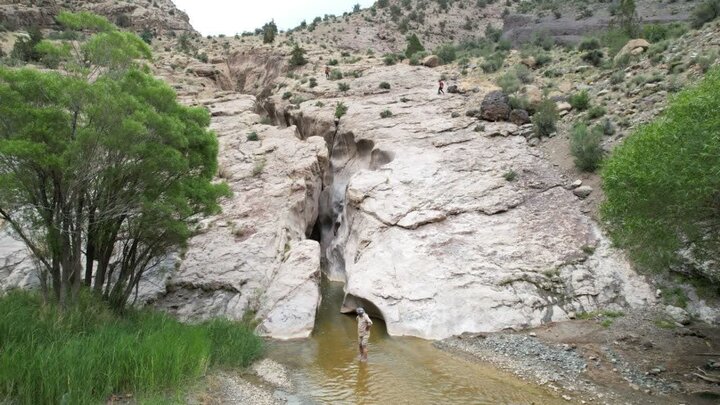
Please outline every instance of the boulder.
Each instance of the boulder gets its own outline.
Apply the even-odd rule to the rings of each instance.
[[[534,85],[528,85],[524,87],[523,92],[527,98],[528,101],[531,107],[536,107],[542,102],[543,98],[543,94],[542,90],[538,87]]]
[[[521,63],[529,68],[533,69],[536,67],[537,63],[536,59],[532,56],[528,56],[528,57],[522,59],[521,62]]]
[[[567,102],[561,101],[563,102],[559,102],[556,104],[558,112],[566,112],[572,110],[572,105]]]
[[[530,117],[527,111],[520,109],[515,109],[511,111],[509,117],[510,121],[518,126],[526,124],[530,122]]]
[[[509,117],[511,109],[508,96],[501,91],[493,91],[486,95],[481,105],[481,115],[482,119],[490,121],[506,121]]]
[[[618,53],[613,60],[617,60],[616,61],[629,54],[635,55],[639,55],[645,51],[650,47],[650,43],[644,39],[631,39]]]
[[[438,56],[434,55],[429,55],[423,60],[422,64],[427,67],[432,68],[434,68],[440,65],[440,59]]]
[[[573,190],[573,193],[578,197],[582,199],[586,198],[594,191],[592,187],[588,186],[579,186]]]
[[[682,308],[670,305],[667,305],[665,309],[666,314],[672,318],[676,322],[680,324],[685,325],[690,324],[691,318],[688,312]]]

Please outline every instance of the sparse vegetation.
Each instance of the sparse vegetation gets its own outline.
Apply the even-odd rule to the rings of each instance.
[[[380,112],[380,117],[384,119],[387,118],[392,117],[393,115],[392,111],[388,110],[390,109],[386,109]]]
[[[382,89],[389,90],[391,87],[390,83],[386,82],[382,82],[379,84],[379,88]]]
[[[342,92],[345,92],[349,90],[350,89],[350,85],[344,82],[340,82],[342,83],[338,83],[338,90]]]
[[[696,29],[700,28],[707,23],[719,17],[720,17],[720,0],[705,0],[704,2],[698,5],[692,13],[691,26]]]

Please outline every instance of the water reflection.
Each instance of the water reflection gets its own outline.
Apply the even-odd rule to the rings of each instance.
[[[311,399],[311,403],[330,404],[491,404],[546,404],[551,405],[564,403],[546,392],[492,368],[454,356],[434,348],[429,341],[412,338],[394,338],[387,335],[384,322],[374,319],[369,346],[369,361],[365,363],[358,361],[356,320],[353,316],[339,314],[343,296],[342,284],[324,282],[323,302],[319,311],[314,333],[311,339],[286,342],[272,342],[268,356],[292,368],[298,383],[299,395]]]

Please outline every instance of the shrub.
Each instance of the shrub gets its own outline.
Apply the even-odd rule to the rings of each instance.
[[[285,100],[287,100],[291,98],[292,97],[292,93],[288,91],[289,92],[285,92],[282,96],[282,99]]]
[[[581,51],[586,51],[595,50],[600,48],[600,41],[596,38],[584,38],[580,43],[578,46],[578,50]]]
[[[0,397],[18,404],[76,404],[105,403],[114,393],[137,393],[135,400],[141,404],[143,395],[161,395],[165,392],[181,389],[189,380],[202,377],[209,367],[245,367],[262,354],[262,340],[255,336],[249,325],[223,320],[216,320],[193,325],[181,323],[166,315],[147,310],[139,311],[130,310],[121,318],[90,294],[83,291],[77,307],[60,312],[54,304],[45,305],[37,294],[17,291],[0,298],[0,340],[4,346],[0,356]]]
[[[685,25],[678,23],[672,23],[670,24],[647,24],[642,27],[642,37],[653,43],[659,42],[668,39],[680,37],[688,30]]]
[[[571,152],[574,157],[574,161],[577,168],[583,171],[590,172],[594,171],[599,165],[602,159],[603,151],[601,144],[603,133],[602,128],[594,126],[593,130],[589,130],[585,124],[581,123],[576,125],[572,128],[571,139]]]
[[[40,30],[36,27],[29,29],[29,38],[21,38],[16,41],[10,55],[14,59],[15,59],[27,62],[35,61],[39,61],[40,55],[35,48],[43,39],[43,36]]]
[[[391,111],[387,109],[380,112],[380,117],[384,119],[387,118],[392,117],[393,115],[392,111]]]
[[[526,84],[533,83],[534,79],[532,71],[526,66],[521,64],[516,66],[514,70],[517,77],[522,83]]]
[[[457,55],[455,46],[452,44],[443,44],[435,49],[434,53],[439,57],[441,63],[446,64],[451,63],[455,60]]]
[[[606,109],[601,106],[594,106],[588,110],[588,118],[592,119],[596,119],[601,117],[605,115],[606,113]]]
[[[692,60],[692,63],[698,66],[703,73],[706,73],[714,62],[715,62],[718,57],[717,53],[712,52],[703,55],[699,55]]]
[[[339,119],[347,113],[348,109],[348,108],[343,102],[339,102],[336,106],[335,112],[335,116],[338,120]]]
[[[504,64],[505,54],[501,52],[497,52],[485,59],[485,60],[480,66],[482,70],[486,73],[493,73],[497,71],[502,68],[503,64]]]
[[[496,81],[497,85],[502,88],[503,92],[506,94],[510,94],[514,93],[519,89],[521,82],[513,72],[508,72],[499,77]]]
[[[339,63],[337,59],[331,59],[328,61],[328,65],[331,66],[337,66]]]
[[[391,87],[391,85],[387,82],[382,82],[379,84],[379,88],[389,90]]]
[[[616,71],[611,75],[610,79],[610,83],[614,85],[615,85],[619,84],[623,82],[625,78],[625,73],[622,71]]]
[[[317,86],[318,85],[317,80],[318,79],[314,78],[315,77],[309,79],[309,88],[313,88]]]
[[[343,74],[341,70],[337,69],[332,69],[329,76],[329,80],[339,80],[343,78]]]
[[[600,50],[593,50],[585,52],[582,56],[582,59],[586,62],[591,64],[596,67],[601,65],[604,57],[604,53]]]
[[[259,139],[258,133],[254,131],[247,134],[247,140],[250,141],[258,141]]]
[[[545,98],[538,106],[536,112],[532,118],[533,127],[535,135],[539,137],[548,137],[556,131],[556,123],[559,118],[559,116],[555,102]]]
[[[398,59],[396,55],[392,53],[388,53],[383,56],[383,58],[384,64],[389,66],[391,65],[395,65],[398,61]]]
[[[512,182],[516,180],[518,175],[517,174],[514,170],[510,170],[503,174],[504,179],[509,182]]]
[[[585,90],[581,91],[581,92],[571,95],[568,101],[573,108],[580,111],[583,111],[589,108],[590,104],[589,93]]]
[[[698,86],[684,91],[674,97],[663,114],[650,124],[641,126],[616,149],[605,164],[602,174],[606,200],[601,209],[602,217],[607,223],[615,243],[628,249],[635,262],[645,270],[668,271],[681,263],[686,274],[696,275],[717,284],[720,280],[718,274],[704,272],[685,260],[689,257],[701,263],[718,257],[720,235],[716,224],[720,218],[718,208],[718,180],[717,169],[720,165],[720,98],[720,69],[716,68],[710,71]]]
[[[694,10],[692,14],[691,21],[691,26],[696,29],[700,28],[705,24],[719,17],[720,15],[720,0],[706,0],[697,6]]]
[[[348,91],[350,89],[350,85],[344,82],[340,82],[342,83],[338,83],[338,87],[339,91],[344,92]]]

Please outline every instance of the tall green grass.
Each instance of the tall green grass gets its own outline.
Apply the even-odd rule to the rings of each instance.
[[[54,305],[43,305],[38,295],[26,292],[13,292],[0,299],[0,397],[22,404],[84,404],[104,402],[112,394],[155,394],[159,392],[178,390],[190,380],[203,376],[210,367],[245,367],[262,354],[262,343],[249,326],[224,320],[216,320],[196,325],[185,325],[166,315],[150,311],[134,311],[120,317],[89,295],[84,295],[77,307],[60,313]]]

